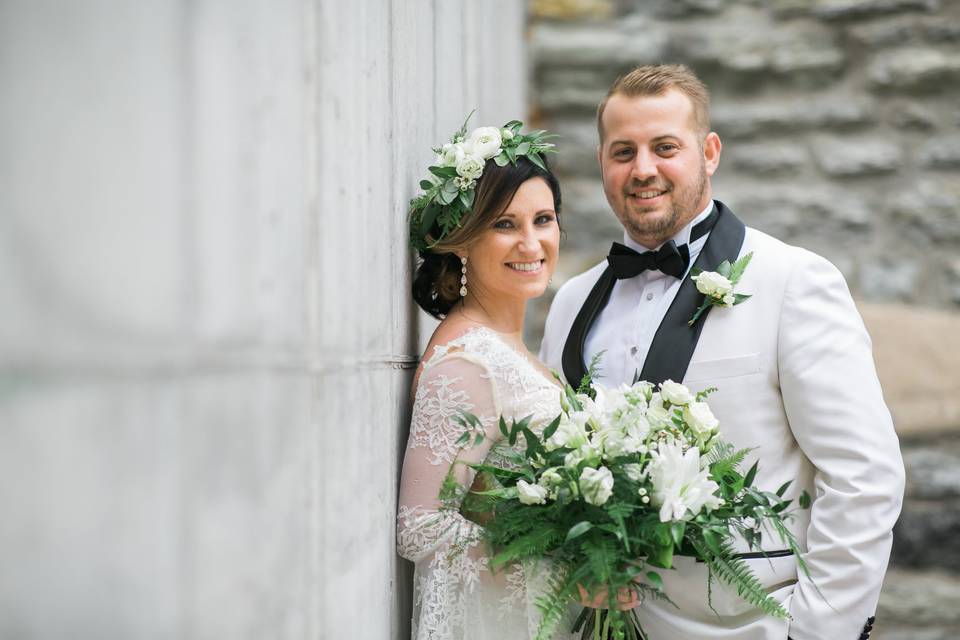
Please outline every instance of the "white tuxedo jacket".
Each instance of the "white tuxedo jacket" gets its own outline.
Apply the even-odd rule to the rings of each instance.
[[[645,602],[639,610],[641,621],[653,640],[724,638],[743,640],[853,640],[868,637],[892,545],[892,528],[900,512],[905,476],[898,440],[877,379],[869,338],[841,274],[825,259],[745,226],[719,201],[720,216],[695,266],[712,271],[724,257],[731,260],[753,251],[753,258],[735,291],[753,296],[734,308],[713,308],[691,328],[685,326],[702,299],[691,280],[684,283],[655,335],[641,378],[657,382],[679,378],[694,391],[716,387],[708,402],[720,422],[721,437],[739,447],[754,447],[743,468],[760,461],[754,486],[771,492],[792,479],[787,497],[797,498],[804,489],[814,498],[811,509],[799,511],[791,524],[812,575],[807,578],[773,532],[764,535],[762,547],[775,558],[746,557],[755,574],[792,614],[790,622],[766,617],[714,580],[711,610],[708,606],[705,566],[678,557],[675,571],[662,570],[666,592],[679,608],[664,601]],[[582,359],[582,340],[589,328],[591,293],[607,268],[605,262],[570,280],[559,290],[548,315],[541,354],[544,363],[568,376],[578,375],[571,353]]]

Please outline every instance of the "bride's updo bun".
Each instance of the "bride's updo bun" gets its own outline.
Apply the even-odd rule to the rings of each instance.
[[[524,156],[516,158],[516,164],[508,163],[501,167],[492,160],[487,161],[477,182],[473,210],[464,216],[460,227],[450,232],[438,243],[431,248],[419,252],[422,260],[416,269],[412,289],[413,298],[422,309],[438,319],[443,319],[460,299],[461,261],[456,252],[465,250],[485,231],[490,227],[509,205],[520,186],[529,179],[539,177],[545,181],[553,193],[554,209],[559,219],[561,204],[561,194],[559,184],[544,155],[541,159],[546,169],[540,168]]]

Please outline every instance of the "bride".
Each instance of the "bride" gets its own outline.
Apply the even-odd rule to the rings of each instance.
[[[534,602],[541,591],[546,567],[514,566],[491,572],[482,532],[483,514],[441,508],[440,488],[452,465],[454,479],[462,487],[482,488],[490,480],[463,463],[511,464],[503,456],[512,449],[497,428],[498,417],[519,419],[532,414],[532,426],[542,430],[560,411],[560,388],[549,371],[528,352],[521,339],[526,301],[543,294],[558,262],[560,187],[541,154],[553,147],[537,133],[521,135],[516,120],[502,128],[482,127],[467,135],[464,127],[439,153],[429,181],[420,182],[427,192],[411,203],[411,242],[422,258],[413,286],[414,299],[425,311],[442,320],[431,339],[415,377],[413,413],[403,467],[397,523],[398,553],[415,564],[412,638],[472,640],[532,638],[541,618]],[[463,448],[456,443],[465,429],[455,421],[462,411],[477,415],[486,431],[481,444]],[[563,632],[555,638],[574,637]],[[570,630],[566,620],[560,629]]]

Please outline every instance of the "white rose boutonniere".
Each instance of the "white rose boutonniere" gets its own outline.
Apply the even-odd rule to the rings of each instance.
[[[692,325],[710,306],[729,307],[742,303],[752,296],[748,294],[735,293],[734,288],[744,273],[754,253],[750,252],[733,263],[725,260],[718,266],[716,271],[693,270],[691,279],[695,282],[698,291],[706,297],[691,319],[687,324]]]

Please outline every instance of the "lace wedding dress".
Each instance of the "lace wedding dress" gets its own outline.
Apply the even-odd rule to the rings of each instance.
[[[533,638],[541,617],[534,600],[545,591],[544,580],[550,568],[547,563],[514,566],[491,572],[481,526],[452,510],[440,510],[439,489],[455,458],[464,462],[484,462],[500,466],[512,466],[503,456],[512,449],[497,427],[499,416],[518,420],[532,414],[531,428],[538,433],[560,412],[560,388],[492,330],[476,326],[446,345],[438,347],[425,364],[416,389],[410,433],[404,463],[397,522],[397,544],[400,555],[415,563],[412,637],[417,640],[515,640]],[[479,446],[469,446],[461,452],[457,442],[465,429],[453,420],[462,412],[470,412],[479,418],[487,435]],[[580,607],[572,604],[553,638],[563,640],[576,637],[568,633]],[[455,479],[465,488],[473,484],[475,472],[464,464],[454,466]],[[513,449],[523,453],[523,441],[520,437]]]

